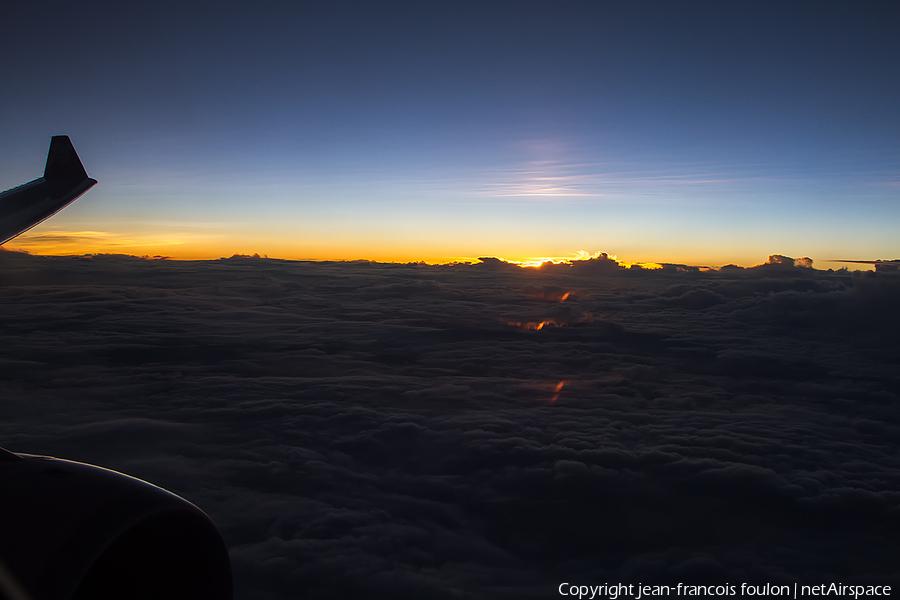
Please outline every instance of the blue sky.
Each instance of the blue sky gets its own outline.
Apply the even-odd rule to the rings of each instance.
[[[5,189],[40,175],[50,135],[69,134],[98,186],[54,218],[6,246],[47,253],[116,252],[198,258],[253,252],[286,258],[446,261],[488,255],[517,259],[603,250],[624,260],[753,264],[773,253],[829,258],[895,258],[900,218],[900,43],[897,39],[898,10],[889,3],[582,2],[307,3],[161,3],[139,7],[100,2],[86,8],[63,3],[5,3],[0,18],[11,26],[1,42],[0,187]]]

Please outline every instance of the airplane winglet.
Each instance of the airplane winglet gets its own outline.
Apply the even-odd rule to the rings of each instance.
[[[61,135],[52,137],[43,179],[50,181],[63,180],[79,182],[89,178],[68,136]]]
[[[94,179],[89,178],[68,136],[52,136],[44,176],[10,190],[0,193],[0,246],[57,213],[80,196],[98,182]]]

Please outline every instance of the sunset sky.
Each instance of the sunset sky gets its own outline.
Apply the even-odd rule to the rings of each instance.
[[[257,253],[280,258],[444,262],[490,255],[516,260],[603,251],[627,261],[751,265],[773,253],[812,257],[821,269],[834,259],[900,258],[900,42],[895,3],[763,2],[580,2],[341,2],[173,3],[3,2],[0,17],[6,26],[0,42],[0,190],[41,176],[51,134],[69,135],[97,186],[57,216],[4,246],[48,255],[108,252],[200,259]]]

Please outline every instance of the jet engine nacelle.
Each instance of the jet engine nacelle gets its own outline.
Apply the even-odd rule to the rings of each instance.
[[[156,599],[231,600],[232,588],[230,562],[223,540],[207,515],[188,501],[147,482],[97,466],[42,456],[12,454],[0,448],[0,597],[9,600],[101,600],[117,598]]]

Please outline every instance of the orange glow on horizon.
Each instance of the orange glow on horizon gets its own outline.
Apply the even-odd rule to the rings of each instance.
[[[661,263],[653,262],[639,262],[619,261],[620,265],[626,268],[631,268],[633,265],[644,269],[653,270],[658,270],[663,268],[663,265]]]
[[[538,269],[543,265],[571,264],[575,262],[600,258],[605,253],[580,250],[567,256],[514,257],[506,259],[501,251],[464,255],[447,250],[446,243],[441,247],[355,243],[344,240],[304,240],[301,244],[295,240],[284,241],[276,237],[269,239],[249,239],[236,242],[234,236],[193,230],[167,233],[140,231],[121,233],[98,230],[76,230],[44,229],[40,226],[4,244],[4,249],[48,256],[78,256],[92,254],[121,254],[135,256],[161,256],[174,260],[213,260],[239,255],[251,256],[256,255],[275,259],[309,261],[364,261],[405,264],[414,263],[433,265],[478,264],[480,256],[492,256],[506,263],[529,269]],[[660,269],[664,263],[675,264],[699,264],[689,261],[676,259],[659,261],[625,261],[612,254],[605,256],[625,269],[635,266],[645,269]],[[763,259],[743,262],[729,259],[718,261],[703,261],[708,265],[742,264],[747,267],[763,263]],[[565,292],[558,301],[565,301],[573,292]],[[866,265],[858,265],[860,269],[873,268]]]
[[[8,242],[3,246],[10,250],[24,251],[32,254],[54,256],[74,256],[90,254],[124,254],[136,256],[165,256],[174,260],[212,260],[238,255],[258,255],[287,260],[336,261],[349,261],[364,260],[388,263],[424,263],[432,265],[479,263],[479,257],[492,253],[465,256],[422,250],[392,248],[386,245],[361,248],[357,245],[336,243],[309,244],[309,248],[300,247],[296,244],[276,244],[272,241],[247,241],[236,243],[227,236],[189,232],[160,235],[143,232],[124,234],[95,230],[34,229]],[[529,258],[506,258],[494,256],[504,262],[522,267],[537,267],[546,263],[558,264],[598,257],[600,252],[592,254],[582,250],[567,256]]]
[[[550,256],[526,258],[521,260],[507,259],[500,259],[513,264],[517,264],[518,266],[532,268],[539,268],[547,264],[559,264],[599,258],[605,254],[601,250],[592,254],[584,250],[579,250],[568,256]],[[615,261],[618,256],[612,255],[607,257]]]

